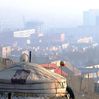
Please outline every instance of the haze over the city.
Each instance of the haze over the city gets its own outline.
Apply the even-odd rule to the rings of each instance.
[[[83,12],[88,10],[91,9],[98,9],[99,7],[98,5],[99,1],[97,0],[0,0],[0,22],[2,23],[6,21],[17,22],[18,24],[18,21],[23,21],[23,17],[26,20],[36,20],[44,22],[44,23],[50,27],[74,27],[78,25],[82,25],[83,23]]]
[[[19,99],[23,98],[28,99],[46,99],[44,98],[51,99],[92,99],[99,99],[99,40],[99,0],[0,0],[0,99],[8,98],[9,99]],[[56,72],[59,76],[56,77]],[[64,80],[60,79],[64,77]],[[58,94],[59,91],[59,96]]]

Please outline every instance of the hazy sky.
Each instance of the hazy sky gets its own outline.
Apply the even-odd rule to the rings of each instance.
[[[0,19],[3,20],[7,19],[8,21],[8,19],[17,20],[23,16],[24,16],[26,20],[39,20],[44,21],[44,22],[53,26],[62,26],[60,25],[67,26],[75,26],[81,24],[82,22],[83,11],[86,11],[90,9],[99,9],[99,0],[0,0]]]

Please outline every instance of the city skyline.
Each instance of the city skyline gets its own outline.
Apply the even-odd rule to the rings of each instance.
[[[26,21],[29,20],[34,20],[43,21],[47,26],[52,27],[74,27],[78,25],[82,25],[83,23],[83,13],[84,11],[88,11],[90,9],[99,9],[98,4],[98,0],[80,0],[20,0],[0,0],[0,18],[1,23],[6,21],[10,22],[10,19],[13,22],[18,22],[16,23],[23,21],[23,16]]]

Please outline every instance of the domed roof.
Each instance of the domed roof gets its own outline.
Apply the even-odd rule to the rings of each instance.
[[[27,79],[25,80],[30,81],[45,80],[53,80],[51,81],[61,79],[65,79],[65,78],[55,73],[49,71],[37,64],[29,63],[18,63],[20,64],[16,64],[12,66],[11,67],[0,71],[0,79],[10,80],[11,79],[16,79],[14,78],[18,79],[22,78],[20,79]]]
[[[60,75],[57,74],[47,70],[39,65],[38,64],[30,63],[19,63],[17,64],[16,64],[11,67],[4,70],[0,71],[0,91],[6,91],[15,92],[32,93],[38,94],[38,95],[47,93],[48,95],[48,93],[53,94],[57,94],[62,93],[61,94],[65,93],[66,85],[66,79]],[[60,92],[59,88],[60,89],[62,90]],[[56,90],[57,88],[57,92]],[[59,93],[58,92],[59,90]]]

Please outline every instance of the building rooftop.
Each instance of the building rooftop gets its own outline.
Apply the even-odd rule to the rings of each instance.
[[[62,76],[55,73],[53,73],[49,71],[37,64],[31,63],[26,63],[22,62],[22,63],[15,64],[8,68],[0,71],[0,91],[6,92],[21,93],[30,94],[28,95],[33,94],[37,96],[48,96],[65,95],[66,88],[67,84],[66,82],[66,78],[62,77]]]

